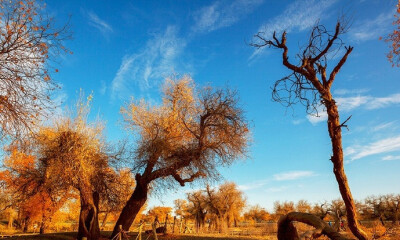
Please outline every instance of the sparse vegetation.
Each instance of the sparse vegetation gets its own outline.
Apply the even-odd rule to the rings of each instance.
[[[198,84],[188,75],[169,75],[164,72],[179,55],[178,45],[185,46],[192,38],[233,24],[264,1],[236,1],[222,10],[223,0],[193,13],[197,25],[191,27],[187,39],[181,42],[171,26],[160,41],[149,41],[143,53],[130,56],[126,55],[111,87],[104,85],[99,92],[103,95],[112,87],[109,105],[115,109],[115,89],[120,88],[132,95],[131,100],[120,108],[122,127],[128,134],[124,140],[118,134],[111,143],[105,134],[108,123],[90,116],[93,94],[85,97],[82,90],[73,110],[52,112],[56,108],[52,92],[60,86],[52,78],[52,74],[60,71],[51,64],[63,53],[73,53],[65,46],[65,40],[70,39],[69,23],[56,27],[53,16],[58,11],[48,14],[44,0],[0,0],[0,141],[3,148],[0,152],[0,238],[29,240],[34,239],[49,240],[154,239],[203,240],[222,239],[226,240],[243,239],[294,240],[317,239],[350,240],[400,239],[400,194],[385,194],[354,200],[344,168],[345,159],[359,148],[365,150],[350,160],[356,160],[367,155],[389,152],[398,154],[400,136],[378,141],[378,146],[344,148],[342,129],[348,127],[351,115],[344,120],[339,118],[343,108],[349,111],[362,104],[369,110],[392,104],[399,104],[399,94],[375,99],[375,104],[369,104],[371,96],[352,98],[346,102],[344,97],[334,97],[338,74],[343,71],[354,48],[341,40],[351,24],[342,19],[338,20],[332,32],[319,22],[313,26],[307,21],[305,28],[311,28],[306,43],[295,56],[289,50],[295,48],[289,41],[290,25],[268,24],[276,29],[257,32],[250,45],[261,51],[265,48],[273,48],[281,52],[279,66],[289,70],[289,75],[276,81],[272,88],[272,99],[291,109],[297,102],[305,106],[308,116],[319,117],[325,113],[331,154],[330,158],[341,198],[315,202],[309,199],[295,202],[285,196],[274,202],[272,209],[265,208],[264,202],[256,202],[248,199],[247,190],[256,188],[271,194],[283,193],[288,187],[262,189],[271,182],[293,181],[303,177],[318,176],[312,171],[295,171],[267,176],[252,185],[239,185],[239,175],[232,176],[233,181],[222,182],[221,170],[251,156],[252,130],[260,130],[261,126],[254,127],[246,112],[250,107],[239,99],[240,91],[217,83]],[[146,62],[143,85],[149,85],[149,78],[166,76],[156,100],[125,85],[123,79],[128,71],[139,59]],[[394,29],[384,40],[392,45],[387,57],[394,66],[400,66],[400,1],[397,2]],[[157,206],[148,201],[153,195],[182,190],[188,184],[196,186],[174,201],[174,206]],[[109,42],[113,28],[93,12],[80,8],[81,13]],[[396,130],[397,119],[374,128],[373,132],[391,128]],[[387,155],[378,162],[400,160],[400,155]],[[295,7],[284,13],[296,12],[301,4],[296,1]],[[263,153],[269,162],[268,152],[274,149],[264,147]],[[242,174],[253,179],[253,169]],[[151,63],[161,58],[159,66],[152,68]],[[262,117],[274,117],[273,109]],[[380,22],[387,18],[381,17],[368,23]],[[316,153],[318,146],[314,144],[310,154]],[[304,159],[293,156],[301,166]],[[151,18],[162,14],[155,10]],[[258,52],[254,52],[249,61],[253,61]],[[266,67],[273,66],[269,58]],[[256,134],[255,142],[263,138]],[[290,149],[292,145],[284,145],[283,149]],[[369,37],[366,33],[358,35],[364,38]],[[128,19],[127,14],[116,14]],[[136,76],[139,69],[130,72]],[[143,10],[134,8],[137,13]]]

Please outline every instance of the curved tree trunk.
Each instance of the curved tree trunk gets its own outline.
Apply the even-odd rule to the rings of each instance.
[[[27,233],[29,228],[30,221],[30,217],[27,216],[24,220],[23,231],[23,233]]]
[[[292,212],[281,217],[278,222],[278,240],[289,240],[312,239],[317,238],[322,235],[326,235],[328,237],[332,240],[350,240],[339,233],[332,228],[325,222],[315,215],[308,213]],[[293,223],[294,221],[301,222],[314,227],[316,229],[313,231],[306,231],[303,235],[299,236],[296,228]]]
[[[89,240],[98,240],[100,237],[100,232],[98,216],[99,210],[99,195],[97,192],[93,192],[81,188],[80,190],[81,206],[79,220],[78,232],[77,239],[80,240],[85,237]]]
[[[46,227],[47,229],[46,222],[45,221],[41,221],[40,228],[39,229],[39,233],[42,234],[46,233]]]
[[[119,233],[119,227],[121,224],[124,231],[128,231],[140,210],[146,202],[148,193],[148,184],[150,183],[139,181],[142,179],[138,173],[135,178],[136,178],[136,186],[134,191],[130,198],[127,202],[120,215],[114,227],[113,234],[112,232],[111,239]]]
[[[107,211],[105,214],[101,224],[101,228],[104,228],[106,226],[107,222],[107,220],[109,212]]]
[[[338,109],[335,101],[330,93],[327,93],[324,99],[324,104],[326,108],[328,117],[328,129],[331,140],[332,146],[332,152],[333,154],[331,158],[334,167],[333,170],[335,176],[338,183],[339,189],[346,208],[347,218],[349,228],[354,235],[360,240],[367,240],[368,238],[366,233],[362,231],[358,223],[357,218],[357,213],[355,203],[349,187],[347,177],[344,170],[344,162],[342,142],[341,128],[343,127],[340,122]]]
[[[47,215],[46,217],[46,213],[44,209],[43,210],[42,219],[40,224],[39,233],[42,234],[46,233],[47,231],[48,225],[50,224],[48,224],[50,221],[50,219]]]

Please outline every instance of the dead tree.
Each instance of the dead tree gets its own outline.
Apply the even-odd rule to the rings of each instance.
[[[320,218],[314,215],[309,213],[292,212],[281,217],[278,222],[278,240],[289,240],[312,239],[317,238],[322,235],[326,235],[328,237],[333,240],[350,240],[336,231]],[[299,235],[296,228],[293,222],[299,222],[304,223],[308,225],[313,226],[316,230],[308,231],[301,235]]]
[[[347,127],[346,123],[351,117],[347,118],[344,122],[340,122],[338,107],[331,93],[331,88],[336,76],[342,68],[353,49],[351,46],[345,46],[340,37],[346,30],[346,24],[342,24],[343,22],[338,21],[334,32],[330,32],[322,25],[317,24],[312,30],[307,44],[301,52],[297,56],[300,62],[296,64],[289,60],[289,49],[287,43],[286,32],[283,32],[279,40],[275,31],[271,39],[265,38],[263,33],[259,33],[255,35],[255,42],[250,44],[257,48],[270,47],[282,50],[282,62],[285,67],[291,71],[291,74],[275,82],[272,95],[273,100],[282,103],[284,106],[289,107],[297,103],[305,105],[309,114],[316,114],[318,117],[318,108],[322,105],[325,109],[328,116],[327,125],[332,147],[332,153],[331,160],[333,164],[333,171],[339,186],[341,195],[346,207],[349,228],[356,237],[361,240],[366,240],[368,235],[360,229],[357,219],[356,209],[344,169],[344,162],[342,142],[342,127]],[[344,46],[345,51],[343,55],[333,68],[328,68],[328,61],[331,55],[342,53],[338,51]]]

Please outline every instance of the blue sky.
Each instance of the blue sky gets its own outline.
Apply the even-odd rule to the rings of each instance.
[[[121,1],[94,0],[88,1],[71,0],[67,1],[47,1],[47,11],[61,24],[69,18],[73,39],[66,44],[74,55],[63,56],[58,67],[60,71],[54,77],[63,87],[54,96],[63,102],[62,109],[76,100],[80,87],[87,93],[94,92],[92,113],[101,117],[106,123],[106,138],[112,142],[127,136],[127,131],[123,129],[119,110],[132,96],[156,103],[160,101],[160,86],[164,78],[176,74],[190,74],[199,86],[232,87],[239,92],[242,105],[250,122],[253,139],[249,154],[250,158],[238,162],[229,168],[220,170],[224,180],[235,181],[245,193],[250,204],[259,204],[271,210],[274,201],[307,199],[310,203],[339,198],[339,193],[332,171],[330,143],[324,116],[317,118],[306,115],[304,107],[300,105],[288,110],[271,100],[271,87],[274,81],[290,73],[281,65],[280,51],[271,49],[258,51],[247,44],[252,41],[252,36],[260,30],[270,35],[275,30],[288,32],[288,42],[292,55],[305,42],[312,26],[318,20],[332,30],[337,19],[344,11],[351,20],[351,27],[342,40],[355,47],[348,60],[337,77],[333,87],[334,96],[339,104],[343,121],[352,114],[348,131],[344,129],[343,140],[346,163],[345,167],[353,194],[357,200],[372,194],[399,193],[400,145],[400,69],[391,67],[385,56],[388,51],[387,45],[378,39],[391,31],[396,1],[367,0],[363,1],[327,0],[268,1],[264,0],[194,1]],[[173,198],[185,198],[186,187],[151,197],[150,205],[172,205]],[[332,57],[332,65],[338,58]]]

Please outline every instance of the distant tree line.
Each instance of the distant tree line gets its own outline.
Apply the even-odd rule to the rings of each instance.
[[[291,212],[311,213],[328,223],[339,232],[341,222],[346,222],[346,211],[344,202],[340,199],[336,199],[319,203],[311,203],[305,200],[294,201],[274,202],[273,211],[269,212],[264,208],[259,205],[247,205],[244,193],[240,191],[235,183],[227,182],[215,188],[206,187],[206,189],[187,193],[187,199],[178,199],[174,201],[174,212],[176,217],[186,222],[193,222],[196,231],[214,231],[225,232],[228,227],[236,227],[240,223],[246,223],[252,225],[265,222],[277,222],[281,217],[286,215]],[[356,201],[357,212],[361,221],[374,221],[385,227],[399,224],[400,210],[400,195],[390,194],[384,195],[370,196],[360,201]],[[166,213],[171,216],[172,211],[169,207]],[[158,217],[164,218],[166,215]]]

